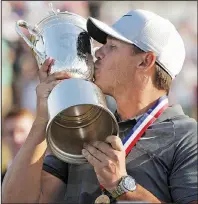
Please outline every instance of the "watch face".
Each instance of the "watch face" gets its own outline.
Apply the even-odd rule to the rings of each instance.
[[[123,184],[124,188],[125,188],[129,191],[133,191],[137,188],[136,187],[135,181],[132,177],[128,176],[123,180]]]

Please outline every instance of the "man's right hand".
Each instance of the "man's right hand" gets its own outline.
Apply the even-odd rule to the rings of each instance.
[[[37,95],[37,113],[36,117],[43,121],[47,122],[49,120],[48,115],[48,105],[47,100],[49,95],[55,86],[63,80],[65,79],[69,79],[71,77],[65,72],[67,71],[56,72],[50,75],[51,66],[54,64],[55,60],[51,58],[47,58],[44,63],[41,67],[39,71],[39,75],[40,83],[37,87],[36,89]]]

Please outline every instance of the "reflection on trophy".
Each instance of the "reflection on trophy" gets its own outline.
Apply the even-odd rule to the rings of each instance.
[[[48,104],[49,120],[46,131],[46,138],[51,151],[60,159],[66,162],[79,164],[88,162],[81,153],[84,141],[88,143],[97,140],[104,141],[108,135],[118,135],[118,125],[114,116],[111,111],[107,108],[105,97],[101,90],[93,82],[94,70],[92,58],[93,52],[92,42],[86,30],[86,19],[85,19],[73,13],[54,11],[53,8],[49,15],[41,21],[34,27],[31,27],[27,22],[20,20],[16,22],[16,31],[25,41],[32,50],[36,58],[39,68],[48,56],[55,59],[55,64],[52,66],[50,74],[59,71],[65,70],[73,78],[64,80],[53,89],[48,99]],[[23,34],[20,27],[26,28],[31,35],[30,40]]]

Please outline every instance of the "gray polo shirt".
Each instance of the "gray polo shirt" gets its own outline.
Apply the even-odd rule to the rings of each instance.
[[[197,177],[197,122],[193,119],[185,115],[180,105],[175,105],[168,108],[147,130],[130,152],[127,158],[127,162],[126,166],[128,174],[135,178],[136,182],[149,191],[160,200],[169,203],[175,202],[182,203],[187,203],[194,200],[198,200]],[[54,157],[46,157],[44,161],[43,169],[63,180],[67,185],[67,189],[65,193],[65,199],[63,202],[68,204],[72,203],[89,204],[94,203],[94,201],[101,193],[95,173],[91,165],[87,164],[81,165],[72,165],[63,162]],[[119,123],[120,131],[120,137],[124,138],[136,123],[136,119],[122,121],[121,122],[117,114],[117,119]]]

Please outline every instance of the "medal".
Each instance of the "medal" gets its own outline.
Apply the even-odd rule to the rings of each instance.
[[[103,195],[98,196],[95,201],[95,204],[110,204],[110,199],[107,195],[101,194]]]

